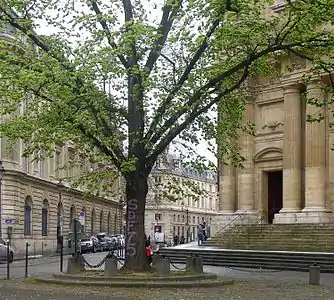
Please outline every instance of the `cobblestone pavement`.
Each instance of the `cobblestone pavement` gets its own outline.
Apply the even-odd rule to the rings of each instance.
[[[276,283],[271,281],[238,281],[232,285],[214,288],[176,289],[121,289],[82,287],[68,287],[44,285],[38,285],[26,282],[16,280],[8,281],[2,280],[0,283],[0,300],[101,300],[176,300],[190,300],[195,298],[197,300],[215,300],[220,299],[227,300],[276,300],[280,299],[287,300],[334,300],[334,287],[328,286],[311,286],[303,284],[296,284],[289,282]]]
[[[272,281],[279,282],[292,282],[300,284],[308,284],[308,272],[299,272],[279,271],[246,269],[205,266],[204,269],[205,272],[215,273],[221,276],[225,276],[240,280]],[[60,271],[60,261],[59,257],[47,257],[33,260],[29,260],[29,264],[28,271],[29,277],[39,277],[50,276]],[[17,261],[10,264],[10,277],[16,279],[24,277],[25,271],[25,261]],[[85,257],[88,262],[92,264],[97,264],[104,258],[107,252],[100,252],[102,253],[89,254],[85,254]],[[334,286],[334,274],[321,274],[321,283],[327,285]],[[0,264],[0,277],[6,277],[6,264]],[[64,257],[64,270],[66,270],[67,262],[68,257]],[[183,268],[183,265],[176,265],[176,267]],[[104,269],[103,265],[100,269]]]

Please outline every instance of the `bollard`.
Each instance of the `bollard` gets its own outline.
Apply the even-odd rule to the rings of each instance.
[[[160,255],[155,253],[154,255],[153,253],[152,260],[152,265],[154,268],[157,263],[161,258],[161,256]]]
[[[80,273],[85,270],[85,267],[83,259],[78,255],[77,256],[69,257],[68,259],[67,270],[67,274],[76,274]]]
[[[202,257],[196,256],[195,255],[193,262],[194,260],[194,269],[195,273],[202,274],[203,272],[203,262]]]
[[[9,281],[10,277],[10,249],[9,242],[8,240],[6,244],[7,246],[7,278]]]
[[[157,269],[158,276],[164,277],[168,277],[170,274],[170,263],[169,259],[165,258],[161,258],[161,259],[157,261],[155,267],[156,265],[156,271]]]
[[[114,257],[106,259],[105,263],[104,274],[105,277],[111,277],[117,274],[118,270],[118,266],[117,268],[118,263],[117,259]]]
[[[309,271],[309,284],[312,285],[319,285],[320,283],[320,266],[318,266],[315,262],[314,265],[310,266]]]
[[[28,265],[29,249],[29,244],[30,243],[26,242],[25,249],[25,278],[29,277],[28,276]]]
[[[195,267],[194,262],[194,258],[191,254],[191,256],[188,256],[186,259],[186,270],[189,271],[194,272],[195,270],[194,271]]]

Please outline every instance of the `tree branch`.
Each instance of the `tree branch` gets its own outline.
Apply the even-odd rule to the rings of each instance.
[[[149,71],[148,75],[152,70],[154,66],[160,55],[160,53],[164,46],[166,42],[169,33],[173,25],[174,20],[179,10],[182,5],[183,0],[178,0],[178,4],[173,6],[174,7],[166,5],[162,8],[163,12],[156,40],[154,41],[153,46],[149,54],[145,67]]]
[[[215,104],[221,99],[235,90],[238,89],[247,78],[249,74],[248,70],[252,60],[249,56],[248,62],[245,64],[243,73],[240,79],[231,87],[226,89],[220,93],[207,104],[198,110],[194,109],[184,121],[180,125],[175,127],[171,129],[168,133],[159,143],[156,147],[155,150],[148,158],[149,161],[155,161],[157,158],[164,150],[175,138],[177,136],[199,116],[207,111]]]
[[[316,38],[312,38],[307,41],[284,45],[276,45],[274,44],[256,53],[251,53],[241,62],[230,69],[209,80],[207,84],[198,89],[193,95],[185,104],[182,109],[169,118],[161,128],[152,137],[150,141],[151,145],[155,144],[160,140],[159,144],[158,144],[150,157],[155,157],[157,153],[161,153],[161,149],[167,145],[183,130],[198,116],[202,113],[207,111],[214,104],[220,100],[216,97],[205,106],[198,111],[195,109],[200,103],[202,95],[209,89],[229,76],[230,76],[243,69],[248,71],[248,67],[259,58],[276,51],[281,50],[288,50],[294,47],[299,47],[306,43],[308,43],[319,40]],[[192,105],[196,105],[187,119],[178,126],[172,128],[165,137],[161,139],[165,132],[173,126],[181,116],[185,114]],[[233,90],[227,89],[218,97],[223,97],[240,86],[242,82],[238,82]],[[321,47],[321,44],[317,44],[316,47]],[[322,46],[326,46],[325,42]]]
[[[162,102],[156,112],[149,129],[144,139],[149,140],[154,133],[155,133],[157,129],[157,125],[161,122],[163,116],[167,108],[170,104],[172,100],[183,85],[188,79],[191,72],[207,48],[208,46],[208,41],[220,24],[220,19],[216,19],[206,34],[206,35],[199,47],[193,56],[191,60],[185,69],[182,75],[178,81],[176,85],[169,94]]]
[[[103,15],[96,1],[94,0],[91,1],[92,7],[98,18],[98,20],[103,29],[105,33],[109,44],[113,49],[117,50],[118,48],[117,44],[116,44],[112,38],[112,36],[107,23],[106,22],[103,18]],[[125,68],[127,69],[129,68],[129,64],[128,62],[122,54],[118,54],[117,56]]]

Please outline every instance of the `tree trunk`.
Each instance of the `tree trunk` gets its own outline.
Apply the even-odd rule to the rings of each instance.
[[[146,198],[148,191],[148,176],[138,175],[134,174],[127,179],[126,186],[126,201],[127,205],[126,210],[126,232],[125,263],[123,269],[131,271],[142,271],[148,269],[147,259],[145,253],[145,229],[144,222]]]

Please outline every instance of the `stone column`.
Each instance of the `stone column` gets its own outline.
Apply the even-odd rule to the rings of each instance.
[[[283,151],[283,208],[279,213],[292,213],[299,212],[301,208],[301,150],[302,120],[301,112],[300,85],[290,85],[284,87],[284,128]]]
[[[324,120],[320,122],[306,122],[305,127],[305,207],[302,212],[323,212],[327,211],[325,201],[326,167],[326,125]],[[319,85],[319,82],[312,82],[308,85],[307,90],[308,98],[317,99],[320,101],[324,100],[326,96],[324,92]],[[320,113],[325,115],[325,107],[320,108],[310,104],[306,104],[306,115],[316,116]]]
[[[221,164],[219,164],[219,211],[222,213],[233,213],[235,210],[235,187],[236,183],[235,178],[235,169],[233,166],[229,166]]]
[[[238,170],[238,211],[243,212],[254,213],[254,164],[253,160],[254,152],[254,140],[253,136],[245,132],[242,132],[239,139],[240,150],[241,154],[245,159],[242,169]],[[254,120],[254,102],[250,100],[246,104],[244,115],[244,122],[250,122]]]

